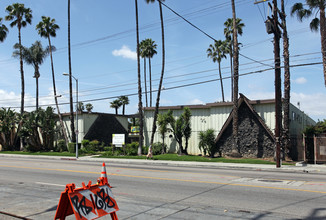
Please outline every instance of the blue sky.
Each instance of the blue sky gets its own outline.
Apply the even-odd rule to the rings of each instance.
[[[110,107],[110,102],[120,95],[137,94],[137,74],[135,16],[134,1],[127,0],[115,1],[99,0],[95,1],[71,0],[71,33],[72,55],[72,73],[79,81],[79,100],[85,103],[92,103],[96,112],[115,113]],[[163,83],[164,89],[161,96],[161,105],[174,105],[201,104],[222,101],[220,81],[203,82],[218,79],[218,66],[208,58],[206,51],[212,40],[179,18],[163,6],[165,24],[166,56],[165,78]],[[240,75],[270,68],[273,64],[273,52],[272,35],[266,34],[264,21],[269,12],[266,4],[254,5],[254,0],[236,0],[237,15],[246,25],[238,41],[242,42],[240,61]],[[67,2],[62,0],[56,1],[32,0],[34,1],[19,1],[33,10],[32,24],[22,29],[22,45],[29,46],[37,40],[42,40],[43,46],[47,46],[47,40],[38,36],[35,26],[41,20],[41,16],[45,15],[55,19],[60,28],[57,32],[57,37],[51,40],[58,50],[54,54],[55,73],[57,85],[57,93],[62,95],[59,103],[68,103],[68,78],[61,73],[68,72],[67,43]],[[296,105],[300,101],[300,108],[316,121],[326,119],[326,92],[321,64],[291,68],[291,102]],[[230,0],[180,0],[176,1],[166,0],[166,4],[214,38],[224,40],[223,29],[225,20],[232,16]],[[9,28],[9,22],[4,21],[10,30],[6,40],[0,44],[0,107],[19,107],[21,87],[19,61],[12,57],[13,46],[18,40],[17,27]],[[290,8],[295,1],[288,0],[285,5],[288,16],[287,22],[290,41],[291,65],[321,62],[320,43],[320,35],[309,30],[309,20],[300,23],[296,18],[289,15]],[[161,35],[158,3],[146,4],[144,0],[139,0],[139,13],[140,39],[151,38],[158,44],[157,53],[152,60],[152,69],[153,89],[157,90],[161,68]],[[274,97],[274,70],[263,71],[263,72],[240,76],[239,91],[251,99],[268,99]],[[50,60],[48,57],[40,69],[40,105],[54,104],[53,96]],[[35,105],[35,86],[34,71],[32,67],[24,64],[26,87],[26,110],[33,110]],[[226,100],[231,100],[229,58],[222,61],[222,71],[225,96]],[[130,102],[125,111],[129,114],[137,113],[138,108],[138,96],[129,96]],[[0,18],[6,15],[5,8],[14,1],[2,0],[0,4]],[[61,105],[61,112],[69,111],[68,105]],[[153,104],[156,99],[156,93],[153,93]],[[190,86],[186,85],[201,82],[201,84]],[[248,57],[259,62],[254,62],[244,57]],[[143,72],[143,61],[140,66]],[[170,89],[178,86],[182,88]],[[145,98],[142,103],[145,107]]]

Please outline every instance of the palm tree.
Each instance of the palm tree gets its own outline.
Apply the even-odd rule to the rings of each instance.
[[[162,43],[162,67],[160,79],[157,96],[156,105],[155,107],[152,131],[152,133],[150,143],[152,145],[154,141],[154,137],[156,130],[157,127],[156,122],[158,113],[160,98],[160,96],[162,88],[164,74],[165,60],[165,49],[164,30],[164,22],[163,17],[162,4],[161,2],[165,0],[160,0],[158,1],[159,5],[160,15],[161,25]],[[148,3],[152,3],[156,1],[155,0],[144,0]]]
[[[120,96],[119,99],[123,107],[123,109],[122,114],[125,115],[125,106],[129,104],[129,98],[126,96]]]
[[[236,23],[236,18],[235,1],[231,0],[232,8],[233,28],[233,51],[234,49],[233,58],[234,78],[233,99],[233,121],[232,130],[234,142],[232,151],[235,153],[238,153],[238,102],[238,80],[239,75],[238,73],[239,65],[239,61],[238,34],[238,29]]]
[[[31,65],[33,66],[35,71],[34,73],[34,77],[36,80],[36,112],[39,108],[39,101],[38,103],[39,95],[39,91],[38,80],[40,76],[39,70],[39,66],[44,62],[45,58],[49,55],[50,51],[48,46],[46,49],[43,49],[42,45],[40,41],[36,41],[30,48],[27,48],[19,44],[15,44],[14,47],[16,49],[13,54],[14,57],[22,57],[22,58],[26,63]]]
[[[2,25],[2,20],[4,19],[0,18],[0,42],[3,42],[6,38],[8,32],[8,28],[3,24]]]
[[[167,133],[170,129],[168,127],[169,121],[168,117],[170,117],[166,114],[158,114],[157,123],[159,128],[158,129],[162,139],[162,152],[160,153],[164,154],[165,152],[165,137],[166,131]]]
[[[291,15],[292,15],[296,14],[301,23],[304,17],[305,18],[316,15],[312,20],[310,24],[310,29],[317,32],[319,28],[320,29],[321,41],[321,47],[323,59],[324,81],[326,87],[326,25],[325,10],[326,4],[326,0],[306,0],[306,4],[309,8],[310,9],[305,9],[303,4],[301,3],[295,3],[292,7],[291,11]],[[318,11],[319,13],[319,19],[317,16]]]
[[[225,54],[226,48],[226,44],[222,41],[220,40],[216,40],[214,44],[210,44],[208,49],[207,50],[207,57],[208,57],[212,58],[213,62],[218,62],[219,73],[221,86],[222,96],[222,101],[225,102],[224,96],[224,92],[222,78],[221,70],[221,66],[220,64],[222,59],[227,57],[226,56]]]
[[[139,117],[140,122],[139,123],[140,128],[139,135],[139,140],[138,155],[140,156],[142,155],[143,137],[143,119],[142,94],[141,83],[140,64],[140,57],[139,38],[139,33],[138,14],[138,2],[139,1],[135,0],[135,5],[136,23],[136,32],[137,38],[136,36],[137,50],[137,62],[138,80],[138,95],[139,101],[138,105]]]
[[[152,107],[152,86],[151,69],[151,60],[155,54],[157,54],[156,48],[157,50],[157,44],[153,40],[149,38],[150,39],[146,39],[147,43],[146,46],[147,44],[147,55],[149,66],[149,76],[150,80],[149,78],[150,84],[150,107]]]
[[[227,53],[230,55],[231,78],[231,97],[233,101],[233,87],[234,82],[233,65],[232,59],[233,55],[233,42],[232,38],[233,30],[233,18],[229,18],[225,21],[224,26],[225,26],[224,30],[224,34],[226,38],[227,45],[226,52]],[[241,36],[243,33],[243,27],[245,26],[244,23],[241,23],[242,19],[238,18],[236,20],[236,25],[238,30],[238,34]]]
[[[71,126],[72,142],[76,142],[76,136],[74,122],[74,117],[73,102],[73,98],[72,79],[72,75],[71,52],[70,33],[70,0],[68,0],[68,53],[69,71],[69,85],[70,103],[70,118],[71,122],[70,126]]]
[[[87,103],[85,106],[88,113],[91,113],[93,108],[93,105],[91,103]]]
[[[146,47],[146,41],[144,40],[143,39],[140,43],[139,47],[140,51],[140,55],[144,60],[144,79],[145,89],[145,93],[146,107],[148,107],[148,102],[147,87],[146,70],[146,60],[147,54],[145,53],[147,53],[146,49],[147,45]]]
[[[63,135],[65,140],[66,146],[68,145],[68,138],[66,133],[65,126],[64,126],[58,103],[56,88],[55,77],[53,60],[52,51],[51,37],[56,37],[56,32],[59,28],[59,26],[55,23],[55,19],[51,19],[50,17],[42,16],[42,21],[41,21],[36,25],[36,29],[41,37],[47,38],[49,46],[51,63],[52,76],[53,88],[54,98],[59,118],[59,120],[62,132]]]
[[[110,103],[110,107],[115,109],[115,114],[118,115],[118,110],[121,106],[122,104],[120,100],[118,99],[115,100],[111,102]]]
[[[283,122],[284,131],[283,136],[284,144],[286,152],[288,153],[291,146],[290,143],[290,132],[289,128],[290,124],[290,70],[289,63],[290,65],[289,56],[289,40],[287,32],[286,19],[284,0],[281,0],[281,10],[282,16],[280,16],[282,21],[283,37],[282,35],[283,41],[283,45],[284,67],[284,96],[283,107],[284,111]]]
[[[21,28],[26,26],[28,23],[31,24],[32,16],[32,11],[30,8],[26,8],[25,9],[24,4],[16,3],[13,4],[6,7],[6,11],[9,15],[5,16],[5,20],[9,21],[13,21],[10,24],[11,27],[17,26],[18,30],[18,37],[20,47],[21,45]],[[20,48],[20,62],[21,82],[21,115],[23,114],[24,110],[24,105],[25,87],[24,76],[23,63],[21,47]]]

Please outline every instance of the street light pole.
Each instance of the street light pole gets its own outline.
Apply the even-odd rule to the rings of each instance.
[[[71,76],[76,82],[76,132],[75,130],[76,138],[76,159],[78,159],[78,132],[79,134],[78,129],[78,79],[76,78],[72,75]],[[68,76],[69,76],[71,75],[67,73],[63,73],[63,75]]]

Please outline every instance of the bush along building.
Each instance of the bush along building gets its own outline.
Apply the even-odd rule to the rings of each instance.
[[[275,99],[261,100],[250,100],[240,93],[239,104],[239,134],[238,132],[239,141],[238,150],[242,157],[259,158],[267,158],[274,157],[275,147],[275,138],[274,134],[275,124]],[[199,148],[200,139],[198,134],[202,131],[205,131],[209,129],[213,129],[215,133],[215,143],[217,150],[216,156],[220,156],[230,155],[232,150],[232,112],[233,102],[218,102],[216,103],[209,103],[205,105],[169,106],[162,106],[159,110],[160,115],[166,113],[171,110],[175,118],[180,117],[185,107],[189,108],[192,114],[190,122],[191,126],[191,135],[188,141],[188,153],[194,155],[203,154]],[[303,155],[302,136],[302,132],[306,126],[316,124],[311,118],[292,104],[290,104],[290,126],[291,148],[289,153],[294,160],[302,159]],[[148,147],[150,141],[154,112],[154,107],[148,107],[144,109],[144,131],[145,143]],[[178,152],[178,144],[172,132],[168,131],[165,138],[168,152]],[[162,136],[157,131],[154,138],[154,142],[162,142]]]

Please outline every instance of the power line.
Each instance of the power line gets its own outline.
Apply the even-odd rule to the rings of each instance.
[[[221,79],[212,79],[210,80],[201,81],[187,84],[185,84],[166,88],[163,90],[170,90],[187,87],[204,84],[212,82],[218,81]],[[100,98],[92,99],[81,100],[80,102],[94,102],[99,101],[112,99],[120,97],[122,95],[118,95],[116,96],[104,97]],[[244,76],[249,75],[266,72],[275,69],[273,68],[269,68],[265,69],[253,71],[252,71],[245,73],[239,74],[239,76]],[[312,63],[304,63],[302,64],[290,65],[291,69],[292,68],[307,66],[318,65],[323,64],[323,62],[316,62]],[[137,93],[131,93],[127,94],[124,94],[124,96],[136,96],[139,94]],[[55,106],[55,104],[48,104],[46,105],[39,105],[40,107]],[[66,103],[59,103],[59,105],[66,105],[71,104],[68,102],[64,102]],[[29,106],[25,106],[25,108],[36,108],[34,107],[36,106],[33,105]],[[6,106],[8,107],[2,107],[5,108],[20,108],[18,107]],[[223,77],[222,79],[228,79],[232,77],[230,76],[226,76],[228,77]],[[158,91],[157,89],[152,92],[156,92]],[[284,69],[284,66],[279,67]],[[143,94],[145,93],[144,91]]]

